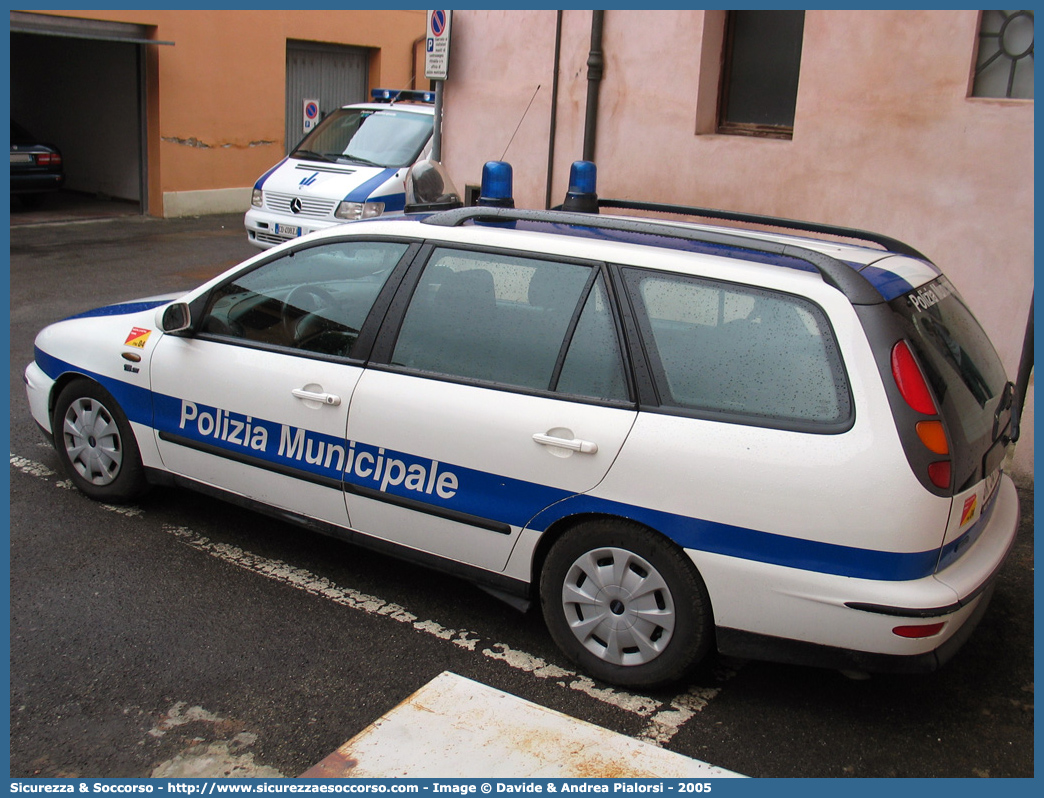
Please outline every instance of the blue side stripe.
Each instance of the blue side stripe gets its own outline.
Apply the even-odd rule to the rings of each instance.
[[[934,574],[939,556],[938,550],[910,553],[901,553],[864,549],[801,539],[677,515],[632,505],[626,505],[585,495],[576,495],[560,505],[545,511],[536,518],[532,526],[542,531],[559,518],[582,513],[603,513],[626,517],[659,530],[683,547],[749,560],[799,569],[842,576],[887,581],[907,581]]]
[[[381,171],[371,179],[361,184],[351,191],[348,195],[344,197],[344,201],[358,202],[361,203],[368,200],[371,193],[389,180],[398,170],[389,168]]]
[[[166,304],[171,300],[163,299],[140,302],[117,304],[94,309],[71,316],[66,320],[98,317],[107,317],[133,314],[149,310]]]
[[[405,206],[405,193],[400,193],[392,195],[372,197],[374,202],[379,201],[384,203],[384,213],[396,212],[404,210]]]
[[[37,350],[36,359],[42,370],[52,379],[69,372],[82,373],[100,382],[113,395],[132,421],[237,454],[245,454],[307,474],[373,489],[503,523],[543,531],[560,519],[579,514],[598,513],[633,519],[660,531],[683,547],[790,568],[849,577],[885,581],[907,581],[935,574],[941,553],[939,549],[910,553],[888,552],[806,540],[631,505],[484,472],[293,427],[152,392],[126,382],[85,372]],[[986,522],[985,517],[959,541],[950,542],[945,552],[950,560],[981,532]],[[441,497],[434,487],[437,475],[452,474],[451,490]]]
[[[265,182],[271,175],[287,162],[288,158],[285,157],[260,177],[254,185],[254,189],[262,189]]]
[[[101,384],[116,400],[130,421],[152,427],[153,415],[153,393],[146,388],[130,384],[124,381],[108,377],[75,367],[49,355],[36,346],[35,351],[35,361],[44,373],[54,381],[63,375],[73,373],[80,374]]]

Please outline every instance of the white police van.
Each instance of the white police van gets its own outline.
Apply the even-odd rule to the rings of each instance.
[[[244,221],[249,241],[262,249],[347,221],[403,211],[405,200],[405,185],[409,168],[430,154],[433,119],[434,92],[376,89],[370,93],[374,102],[345,106],[327,115],[290,154],[258,179],[252,191],[251,204]]]
[[[1011,385],[989,340],[947,278],[925,257],[900,241],[858,231],[698,209],[699,213],[796,228],[800,236],[597,213],[629,204],[597,199],[591,165],[579,165],[564,210],[531,211],[509,208],[507,165],[490,164],[483,181],[483,206],[360,221],[298,239],[259,255],[185,295],[103,308],[45,328],[25,374],[30,409],[77,487],[96,500],[131,501],[150,483],[195,489],[363,545],[462,576],[522,606],[539,601],[551,635],[568,657],[600,680],[646,688],[682,678],[712,649],[736,656],[864,671],[930,671],[960,647],[984,613],[1019,524],[1018,494],[1002,466],[1018,418]],[[684,208],[643,204],[641,210],[686,213]]]

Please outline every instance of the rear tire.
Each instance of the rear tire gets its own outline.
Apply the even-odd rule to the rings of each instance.
[[[661,535],[635,523],[609,519],[587,522],[565,533],[550,549],[540,580],[540,594],[544,618],[553,639],[563,652],[586,672],[603,681],[629,687],[653,688],[676,682],[691,672],[709,651],[713,638],[713,624],[709,594],[696,568],[683,551]]]
[[[66,386],[60,393],[56,402],[52,421],[53,441],[60,461],[76,487],[92,499],[109,502],[128,502],[142,495],[147,487],[141,458],[130,423],[114,398],[99,384],[86,379],[77,379]]]

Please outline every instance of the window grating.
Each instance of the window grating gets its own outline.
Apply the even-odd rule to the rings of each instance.
[[[983,11],[979,36],[979,46],[972,95],[978,97],[995,97],[1025,99],[1033,99],[1034,12],[1026,10],[1013,11]]]

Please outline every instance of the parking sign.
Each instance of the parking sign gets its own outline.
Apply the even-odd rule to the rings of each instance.
[[[303,132],[307,133],[315,127],[319,120],[319,100],[305,99],[303,105]]]
[[[450,43],[450,33],[452,10],[428,10],[427,15],[425,77],[429,80],[443,80],[447,78],[448,70]]]

